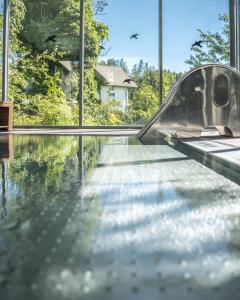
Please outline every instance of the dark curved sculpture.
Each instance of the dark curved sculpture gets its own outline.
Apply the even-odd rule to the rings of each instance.
[[[217,136],[224,135],[238,137],[240,136],[240,72],[235,69],[224,65],[211,64],[198,67],[185,74],[173,87],[159,110],[141,131],[138,135],[139,139],[145,144],[160,144],[163,136],[173,136],[178,138],[182,138],[208,136]]]

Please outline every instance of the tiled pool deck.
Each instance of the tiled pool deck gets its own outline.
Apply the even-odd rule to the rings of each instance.
[[[240,189],[239,185],[167,145],[141,145],[134,138],[120,137],[79,137],[75,136],[63,137],[52,136],[44,137],[20,136],[13,138],[13,160],[3,160],[1,169],[2,173],[1,185],[2,203],[0,225],[0,298],[5,300],[26,299],[92,299],[96,300],[129,299],[147,300],[168,299],[174,300],[203,299],[240,299]]]
[[[231,163],[231,164],[237,166],[235,167],[240,167],[240,138],[218,138],[210,139],[212,138],[208,139],[198,139],[186,141],[184,143],[188,146],[195,150],[201,151],[202,153],[209,154],[213,157],[226,162]]]

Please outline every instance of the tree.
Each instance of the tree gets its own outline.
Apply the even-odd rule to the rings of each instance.
[[[137,82],[138,82],[142,79],[145,68],[144,70],[144,61],[142,60],[140,60],[139,63],[134,65],[131,71],[131,75],[133,79]]]
[[[200,35],[200,40],[203,40],[204,44],[204,48],[194,47],[192,50],[193,53],[187,61],[186,59],[186,63],[194,67],[204,64],[211,63],[221,63],[225,64],[229,62],[230,50],[229,31],[230,33],[229,20],[229,16],[225,14],[219,15],[219,19],[223,24],[221,32],[217,32],[213,33],[209,31],[205,32],[199,29],[197,30]]]
[[[135,124],[144,124],[157,110],[159,106],[159,98],[157,93],[155,92],[153,87],[149,84],[145,82],[142,82],[139,87],[132,96],[132,97],[129,102],[129,122]]]
[[[162,80],[163,90],[163,98],[166,98],[171,88],[177,81],[182,75],[182,73],[179,73],[173,72],[169,70],[163,70],[163,76]]]
[[[10,97],[15,101],[15,120],[34,123],[57,124],[72,124],[77,118],[70,114],[70,110],[76,114],[78,110],[70,108],[62,89],[60,72],[56,72],[56,67],[59,60],[78,60],[80,54],[79,50],[80,14],[80,0],[58,0],[54,1],[48,0],[39,3],[39,0],[13,0],[11,8],[11,50],[10,77]],[[94,17],[93,6],[92,0],[85,0],[85,20],[86,42],[85,49],[87,60],[86,60],[85,83],[85,107],[89,107],[92,111],[97,100],[97,88],[94,78],[94,67],[97,61],[98,56],[101,50],[100,45],[107,38],[108,32],[108,28],[101,22],[96,21]],[[47,113],[49,117],[40,118]],[[78,87],[75,91],[76,96],[78,92]],[[51,111],[53,111],[52,120],[51,119]],[[43,111],[42,115],[39,111]]]
[[[67,102],[67,98],[64,93],[62,81],[63,70],[58,67],[60,60],[75,61],[79,59],[80,7],[80,0],[47,0],[43,2],[38,0],[12,0],[11,17],[10,99],[14,100],[14,109],[15,123],[22,124],[38,124],[65,125],[78,124],[78,105]],[[130,117],[127,118],[125,113],[119,111],[117,103],[111,101],[101,105],[98,100],[97,83],[95,79],[94,68],[99,58],[104,44],[108,38],[108,27],[103,23],[96,20],[95,16],[104,13],[108,2],[104,0],[85,0],[85,51],[86,55],[84,81],[85,87],[84,92],[85,124],[122,124],[128,119],[129,122],[137,122],[138,118],[146,120],[156,109],[156,102],[158,106],[159,90],[159,75],[157,70],[142,60],[133,67],[132,71],[128,70],[126,62],[122,59],[109,59],[101,63],[122,67],[137,84],[140,89],[132,89],[129,94],[130,98]],[[166,94],[172,83],[176,78],[177,74],[166,71],[163,76],[164,94]],[[70,79],[75,98],[78,99],[79,89],[79,75],[76,71]]]
[[[104,12],[105,8],[109,5],[108,4],[106,0],[94,0],[93,3],[93,10],[95,15],[101,15],[105,14]]]
[[[139,63],[134,65],[131,74],[131,76],[138,85],[138,89],[132,89],[129,94],[130,96],[130,111],[129,115],[131,122],[144,124],[159,108],[159,94],[160,84],[159,71],[155,69],[155,67],[149,65],[142,60],[140,60]],[[163,98],[166,98],[167,94],[174,83],[181,77],[181,73],[172,72],[169,70],[163,70],[162,82],[163,86]]]

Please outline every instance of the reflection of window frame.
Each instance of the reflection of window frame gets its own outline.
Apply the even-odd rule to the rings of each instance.
[[[230,31],[230,65],[236,69],[240,69],[240,42],[239,31],[240,29],[238,24],[240,24],[240,0],[229,0]],[[4,4],[3,25],[3,49],[2,66],[3,64],[2,73],[2,101],[8,101],[8,89],[9,91],[8,82],[9,77],[8,73],[9,41],[9,31],[10,9],[10,0],[3,0]],[[80,81],[79,82],[79,126],[82,127],[84,123],[84,100],[83,102],[84,94],[84,43],[85,45],[84,36],[84,10],[85,0],[79,0],[81,5],[80,14],[80,45],[79,43],[80,48],[79,53],[80,53],[79,68]],[[163,95],[162,80],[163,57],[162,53],[163,43],[163,0],[159,0],[159,65],[160,87],[160,104]],[[131,127],[130,125],[125,127]],[[116,126],[110,126],[113,127],[118,127]]]

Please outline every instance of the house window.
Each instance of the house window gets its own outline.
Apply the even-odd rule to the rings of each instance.
[[[110,93],[110,98],[115,98],[115,93]]]

